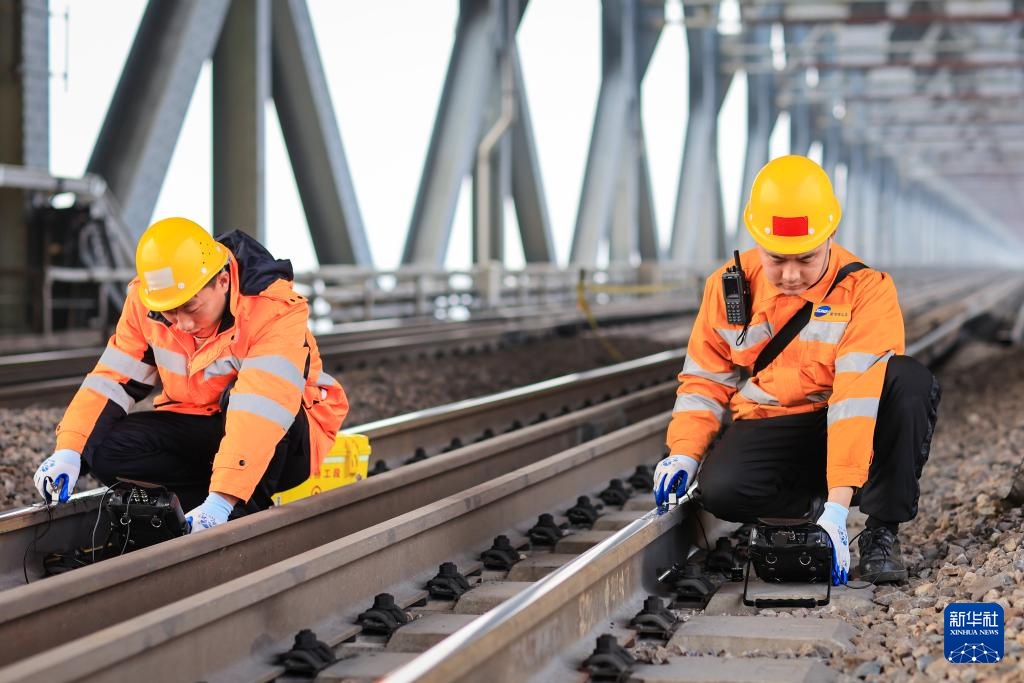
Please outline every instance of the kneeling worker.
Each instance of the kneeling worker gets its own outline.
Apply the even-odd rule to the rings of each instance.
[[[690,340],[667,438],[671,455],[655,468],[655,496],[660,505],[692,482],[702,461],[698,486],[705,509],[722,520],[747,523],[762,517],[808,517],[828,532],[833,544],[833,584],[846,583],[851,565],[846,520],[851,501],[869,516],[859,542],[860,577],[873,582],[906,581],[907,573],[897,537],[898,525],[917,516],[920,478],[929,450],[941,391],[932,373],[905,353],[904,326],[895,288],[888,274],[863,266],[854,255],[833,242],[841,211],[825,171],[811,160],[800,156],[784,156],[767,163],[754,180],[743,220],[758,246],[740,255],[741,270],[723,266],[708,279]],[[733,423],[713,445],[727,408],[731,410]]]
[[[138,277],[129,284],[124,307],[115,331],[94,370],[85,379],[57,428],[56,452],[42,463],[33,478],[42,496],[66,502],[81,472],[92,474],[109,486],[120,478],[161,484],[178,494],[194,533],[225,522],[235,507],[238,515],[270,507],[273,493],[293,487],[318,471],[349,408],[341,384],[323,371],[316,342],[308,327],[307,301],[293,290],[291,262],[274,259],[255,239],[236,231],[215,240],[196,223],[180,217],[155,222],[141,237],[135,254]],[[163,388],[151,411],[131,412],[134,404],[151,394],[158,377]]]

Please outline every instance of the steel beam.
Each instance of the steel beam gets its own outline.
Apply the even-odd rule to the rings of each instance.
[[[798,101],[788,108],[790,135],[790,153],[806,156],[814,139],[813,110],[812,105]],[[785,27],[784,34],[786,45],[801,45],[808,39],[811,29],[801,26]],[[807,69],[799,69],[789,77],[797,79],[796,90],[803,93],[807,88]]]
[[[747,90],[747,142],[738,208],[735,239],[736,248],[742,252],[755,246],[755,242],[744,226],[744,212],[747,198],[757,173],[770,159],[770,138],[778,118],[778,109],[775,104],[774,74],[748,73],[746,78]],[[746,30],[745,38],[749,44],[769,46],[771,37],[771,26],[757,26]]]
[[[946,261],[963,261],[968,255],[976,262],[988,265],[994,263],[1016,266],[1024,259],[1024,240],[1017,231],[1011,230],[1010,225],[1000,220],[982,206],[972,197],[929,169],[924,169],[924,173],[918,173],[918,177],[935,198],[935,205],[947,208],[942,214],[946,227],[950,234],[948,246],[952,249],[944,254]]]
[[[626,128],[634,122],[633,112],[637,105],[636,68],[636,3],[630,0],[603,0],[602,5],[602,81],[594,121],[569,263],[592,266],[597,263],[599,246],[602,239],[608,237],[614,214],[618,239],[611,237],[610,260],[621,258],[627,240],[628,216],[634,211],[637,191],[631,144],[626,141]]]
[[[658,43],[664,23],[664,8],[662,2],[642,0],[638,10],[638,32],[636,40],[637,54],[636,64],[637,68],[637,104],[634,124],[631,130],[636,149],[637,183],[637,233],[639,256],[642,261],[655,261],[661,258],[662,250],[659,243],[654,207],[653,186],[651,179],[642,118],[642,94],[640,88]]]
[[[636,105],[633,110],[633,122],[626,131],[628,156],[624,158],[625,166],[633,159],[635,182],[629,181],[627,186],[633,194],[628,212],[622,211],[618,212],[623,218],[613,223],[613,236],[619,232],[624,233],[617,239],[623,246],[613,253],[619,261],[629,261],[638,253],[641,261],[655,261],[660,259],[661,251],[657,233],[652,186],[642,116],[642,104],[641,85],[652,58],[664,24],[664,8],[660,3],[641,0],[636,9],[637,30],[634,44],[636,49],[635,68]]]
[[[516,115],[512,130],[512,190],[522,241],[524,255],[526,263],[554,263],[556,259],[551,231],[551,227],[538,160],[534,135],[521,65],[517,52],[513,50],[516,103]]]
[[[875,150],[869,150],[867,156],[865,184],[862,198],[859,237],[859,254],[873,262],[877,262],[885,256],[881,251],[879,241],[879,217],[880,217],[883,186],[883,160]]]
[[[229,7],[228,0],[181,0],[176,2],[151,1],[147,6],[88,164],[87,170],[104,178],[118,200],[125,225],[138,237],[148,225],[167,171],[202,65],[212,54]]]
[[[720,40],[717,27],[709,28],[686,28],[689,57],[689,114],[684,146],[684,151],[669,255],[672,260],[700,266],[716,264],[725,257],[725,236],[717,155],[718,116],[725,89],[720,70]],[[701,12],[716,20],[718,7],[707,7]],[[684,2],[684,14],[692,18],[699,11]]]
[[[850,207],[855,214],[854,230],[848,237],[850,238],[849,247],[857,254],[869,261],[874,257],[870,243],[870,235],[874,222],[871,212],[875,205],[873,194],[876,190],[877,186],[874,179],[875,169],[874,151],[865,144],[862,149],[858,170],[856,203]]]
[[[857,142],[851,142],[847,147],[848,153],[846,158],[847,174],[845,201],[842,207],[842,216],[840,226],[836,234],[836,239],[844,246],[859,255],[860,227],[864,219],[861,206],[864,189],[864,180],[866,157],[866,149],[864,144]]]
[[[463,179],[469,174],[482,127],[483,116],[488,104],[494,72],[493,39],[496,28],[497,7],[489,0],[460,0],[460,11],[452,53],[426,158],[403,255],[403,264],[442,265],[446,256],[451,227]]]
[[[47,0],[16,0],[6,3],[0,14],[0,120],[0,162],[45,170],[49,168],[49,21]]]
[[[442,265],[447,253],[455,210],[463,181],[470,172],[474,173],[473,216],[474,261],[503,259],[505,199],[511,194],[515,205],[526,262],[554,262],[553,242],[521,65],[508,26],[511,21],[517,29],[527,6],[526,0],[461,0],[456,36],[403,254],[403,263]],[[477,157],[486,143],[489,162],[485,170]],[[511,60],[511,89],[507,77],[507,58]],[[497,139],[485,141],[488,132]],[[511,97],[511,118],[507,109]]]
[[[272,87],[274,100],[315,250],[320,264],[345,264],[372,265],[372,259],[333,108],[308,9],[305,0],[274,0],[272,7]]]
[[[27,167],[47,171],[49,166],[49,26],[47,0],[15,0],[6,2],[0,9],[0,163]],[[0,188],[0,284],[0,330],[23,331],[35,321],[30,301],[38,301],[40,255],[33,245],[27,218],[27,199],[22,189]]]
[[[906,238],[905,247],[916,249],[915,240],[906,226],[898,226],[895,221],[897,205],[903,192],[903,180],[896,166],[890,157],[886,156],[879,159],[879,200],[876,223],[873,236],[875,247],[875,261],[884,264],[894,263],[895,258],[906,255],[900,253],[896,240],[896,231],[902,229]]]
[[[511,193],[511,135],[502,135],[488,155],[485,162],[488,166],[485,173],[481,173],[481,167],[478,163],[473,170],[471,240],[473,247],[471,251],[474,263],[482,263],[487,261],[504,262],[505,254],[505,200]],[[486,204],[486,208],[482,210],[481,204]]]
[[[655,261],[660,260],[662,251],[658,238],[654,208],[653,186],[652,184],[644,134],[639,109],[637,113],[638,139],[638,154],[636,159],[638,184],[637,208],[639,252],[641,261]]]
[[[249,0],[232,3],[213,57],[213,230],[218,234],[234,229],[241,229],[262,242],[266,243],[265,208],[265,106],[270,96],[270,0]]]
[[[849,166],[845,143],[842,136],[842,124],[829,113],[821,115],[825,122],[821,133],[822,151],[822,167],[835,185],[836,179],[836,168],[841,162]]]
[[[640,84],[648,67],[662,27],[661,7],[636,0],[605,0],[602,4],[602,83],[597,106],[570,259],[572,263],[591,265],[597,263],[599,247],[603,239],[609,240],[609,261],[628,264],[637,254],[646,259],[657,258],[658,249],[640,109]]]
[[[517,108],[515,95],[516,77],[514,35],[520,16],[513,16],[517,9],[515,4],[506,0],[499,4],[494,21],[494,36],[493,71],[497,76],[497,87],[492,87],[489,96],[490,107],[485,116],[485,130],[478,144],[473,172],[472,205],[472,254],[475,263],[504,262],[505,223],[505,199],[510,195],[512,170],[511,166],[512,136],[508,134],[514,122]]]

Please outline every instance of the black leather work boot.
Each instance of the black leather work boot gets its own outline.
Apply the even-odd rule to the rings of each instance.
[[[887,527],[866,528],[858,538],[859,558],[859,579],[874,583],[904,582],[908,580],[908,573],[902,555],[899,541],[896,534]]]

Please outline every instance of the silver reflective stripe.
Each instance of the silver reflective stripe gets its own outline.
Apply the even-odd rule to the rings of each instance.
[[[806,399],[810,402],[825,402],[831,397],[832,393],[831,391],[822,392],[813,394],[806,395]]]
[[[105,365],[135,381],[152,386],[157,379],[157,371],[156,367],[135,358],[115,347],[107,346],[98,362]]]
[[[781,405],[778,399],[765,391],[758,385],[753,382],[752,379],[748,379],[740,390],[740,395],[756,403],[764,405]]]
[[[152,347],[157,366],[166,370],[183,376],[187,374],[187,362],[185,356],[176,352],[154,346]]]
[[[827,423],[830,428],[835,423],[842,420],[855,417],[866,417],[874,419],[878,416],[879,398],[851,398],[833,404],[828,407]]]
[[[833,344],[838,344],[846,330],[847,322],[838,322],[810,321],[803,329],[800,333],[799,340],[807,342],[817,342]]]
[[[305,380],[300,371],[285,356],[275,355],[266,355],[246,358],[242,360],[241,369],[258,369],[274,375],[291,383],[301,391],[305,386]]]
[[[742,331],[728,328],[715,328],[718,333],[724,340],[728,342],[731,348],[735,348],[741,350],[746,350],[754,347],[763,341],[772,337],[772,331],[769,323],[765,322],[749,327],[742,343],[738,347],[736,343]]]
[[[115,403],[123,409],[126,413],[130,411],[136,402],[127,394],[122,384],[108,378],[91,375],[86,377],[81,386],[92,390],[102,395]]]
[[[286,430],[292,425],[295,416],[274,400],[258,394],[249,394],[233,392],[230,396],[228,408],[229,415],[232,411],[243,411],[257,414],[274,422]]]
[[[687,356],[684,363],[683,374],[704,378],[729,387],[736,388],[739,384],[740,376],[738,371],[716,373],[704,369],[694,360],[689,356]]]
[[[233,355],[219,358],[204,369],[204,380],[208,380],[213,377],[229,375],[237,373],[241,366],[239,359]]]
[[[337,384],[341,384],[330,375],[325,372],[321,371],[316,382],[316,386],[327,387],[331,387]]]
[[[716,418],[720,421],[725,412],[725,408],[713,399],[699,394],[682,394],[678,395],[672,412],[703,411],[710,411],[715,414]]]
[[[894,351],[889,351],[879,356],[868,353],[851,353],[845,354],[837,359],[836,364],[836,373],[852,372],[859,373],[863,373],[872,367],[875,363],[880,361],[885,362],[894,355]]]

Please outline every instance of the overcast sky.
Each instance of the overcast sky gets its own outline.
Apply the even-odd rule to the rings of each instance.
[[[375,264],[382,268],[394,267],[400,260],[454,36],[458,0],[308,0],[333,103]],[[558,259],[567,261],[600,81],[600,0],[532,0],[517,35]],[[145,6],[145,1],[51,0],[51,171],[58,176],[80,176],[84,170]],[[676,19],[665,27],[643,86],[644,118],[658,227],[664,245],[668,242],[677,191],[687,110],[687,58],[684,31]],[[202,71],[153,218],[182,215],[208,226],[211,218],[210,63]],[[268,103],[266,162],[268,245],[277,257],[291,258],[299,270],[314,267],[316,263],[273,105]],[[720,152],[727,223],[735,223],[745,143],[746,81],[735,78],[722,111]],[[448,265],[469,265],[470,184],[465,184],[457,212]],[[773,137],[773,156],[787,152],[788,132],[781,124]],[[509,239],[506,250],[511,264],[522,263],[519,242]],[[679,6],[670,0],[669,19],[678,18]]]

